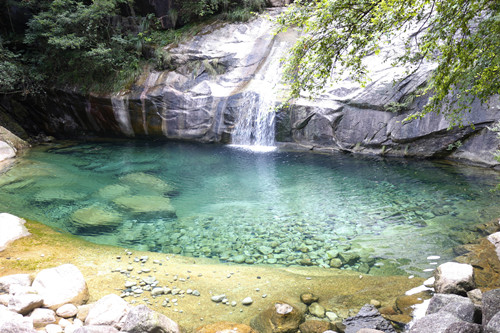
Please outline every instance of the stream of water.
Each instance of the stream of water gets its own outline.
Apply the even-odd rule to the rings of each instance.
[[[336,266],[376,274],[415,274],[425,276],[436,264],[454,257],[452,247],[477,238],[473,226],[500,216],[499,193],[490,191],[498,181],[496,172],[444,162],[436,162],[358,157],[343,154],[325,155],[276,151],[264,154],[218,145],[134,141],[109,143],[59,143],[46,147],[36,147],[17,161],[15,166],[0,176],[0,210],[38,221],[97,243],[192,256],[217,258],[222,261],[252,264]],[[439,255],[441,260],[426,260],[430,255]]]

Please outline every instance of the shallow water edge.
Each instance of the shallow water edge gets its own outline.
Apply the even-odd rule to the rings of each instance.
[[[54,230],[40,223],[29,221],[25,225],[33,235],[13,242],[5,251],[0,253],[0,276],[18,273],[34,273],[42,269],[69,263],[76,265],[82,272],[88,284],[92,302],[110,293],[121,294],[125,281],[150,275],[156,278],[160,285],[200,291],[201,296],[186,295],[178,297],[178,306],[166,307],[161,306],[165,296],[154,298],[149,296],[131,297],[125,299],[134,305],[145,304],[154,310],[164,314],[177,322],[189,332],[204,324],[226,320],[234,322],[249,323],[250,319],[275,301],[284,301],[300,305],[300,293],[311,292],[320,297],[319,303],[327,309],[346,317],[354,314],[365,304],[376,298],[384,306],[392,306],[398,296],[402,295],[408,290],[422,284],[423,279],[416,277],[411,279],[406,276],[372,276],[344,270],[309,267],[299,267],[279,268],[270,266],[223,264],[211,259],[193,258],[161,253],[133,251],[132,255],[128,256],[124,248],[93,244],[68,234]],[[210,296],[226,294],[229,300],[239,302],[236,307],[212,302]],[[117,272],[111,272],[121,268],[125,270],[129,266],[135,267],[128,278]],[[149,256],[148,264],[134,263],[134,257]],[[254,299],[254,303],[249,307],[241,305],[241,300],[249,296]],[[149,273],[137,273],[144,268],[152,269]]]

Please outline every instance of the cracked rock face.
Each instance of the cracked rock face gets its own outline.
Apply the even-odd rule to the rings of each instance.
[[[207,26],[194,37],[174,47],[167,47],[169,70],[144,73],[131,89],[115,95],[97,95],[83,96],[72,92],[50,91],[43,105],[38,101],[16,101],[16,107],[23,106],[27,112],[11,114],[19,123],[23,123],[29,131],[36,133],[42,131],[55,136],[80,136],[85,134],[132,137],[140,136],[199,141],[230,143],[235,130],[247,109],[266,99],[271,99],[270,104],[281,104],[279,97],[266,95],[275,86],[278,91],[282,84],[269,84],[281,74],[276,65],[297,38],[298,33],[293,31],[274,36],[272,22],[263,16],[246,23],[216,23]],[[324,92],[314,100],[303,98],[293,101],[289,108],[278,112],[276,119],[276,140],[291,146],[326,151],[334,150],[393,156],[446,157],[491,166],[499,165],[492,154],[497,148],[499,143],[496,133],[489,129],[500,117],[500,103],[497,95],[488,104],[472,103],[472,112],[464,114],[463,127],[450,130],[450,122],[441,114],[428,114],[424,118],[406,122],[407,117],[423,108],[428,97],[419,93],[435,66],[431,63],[423,63],[418,70],[407,76],[406,68],[392,66],[384,58],[402,51],[402,41],[393,41],[379,53],[365,59],[372,80],[364,87],[346,77],[325,88]],[[8,100],[0,101],[8,109],[14,109]],[[272,8],[268,14],[275,15],[281,10]],[[268,89],[261,90],[263,85],[269,85]]]

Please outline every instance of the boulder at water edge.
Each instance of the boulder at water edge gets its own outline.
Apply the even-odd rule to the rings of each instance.
[[[282,302],[277,302],[261,313],[252,319],[250,323],[251,327],[261,333],[293,333],[297,331],[299,326],[304,320],[304,313],[295,306]]]
[[[10,214],[6,213],[0,213],[0,251],[5,250],[8,244],[13,241],[26,236],[29,236],[30,234],[27,229],[24,225],[26,222],[25,220]]]
[[[16,156],[16,152],[15,151],[10,145],[3,141],[0,141],[0,162],[4,161],[4,160],[12,158]]]
[[[478,325],[480,329],[480,325],[469,323],[461,320],[452,314],[448,312],[442,311],[444,312],[439,312],[428,315],[416,321],[414,325],[410,329],[409,333],[456,333],[461,332],[466,333],[471,333],[476,332]],[[472,330],[461,331],[461,328],[471,328]]]
[[[476,308],[472,301],[468,298],[457,295],[451,294],[436,294],[430,299],[429,305],[427,309],[426,314],[427,315],[439,312],[448,312],[454,315],[458,318],[467,322],[474,323],[475,316],[476,312]]]
[[[482,299],[482,324],[487,325],[492,318],[498,313],[500,313],[500,289],[494,289],[484,293]]]
[[[122,328],[122,332],[133,333],[180,333],[180,328],[178,324],[164,315],[153,311],[144,305],[140,305],[131,309],[128,313],[124,321]]]
[[[89,294],[87,285],[82,274],[77,267],[71,264],[65,264],[60,266],[40,271],[33,282],[32,286],[43,298],[45,307],[55,310],[66,303],[70,303],[78,305],[86,303],[89,298]]]
[[[130,308],[127,302],[117,295],[113,294],[105,296],[98,301],[91,307],[87,316],[85,320],[85,325],[93,325],[112,326],[117,329],[121,329],[125,319],[130,309]]]
[[[473,268],[471,265],[452,262],[448,262],[439,266],[434,273],[435,281],[434,286],[436,293],[451,294],[455,294],[465,296],[468,291],[475,289],[475,284],[474,279]]]

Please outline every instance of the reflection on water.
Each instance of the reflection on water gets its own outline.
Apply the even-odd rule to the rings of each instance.
[[[490,191],[497,181],[497,172],[440,162],[432,162],[356,157],[341,154],[323,155],[274,151],[261,153],[224,146],[172,143],[127,142],[122,143],[86,143],[70,145],[56,145],[49,149],[35,148],[17,162],[15,167],[0,176],[0,210],[26,217],[81,236],[93,242],[200,257],[211,257],[238,263],[336,267],[374,274],[415,274],[422,275],[435,264],[453,257],[452,247],[475,238],[473,225],[499,216],[498,194]],[[429,255],[440,255],[440,260],[427,261]]]

